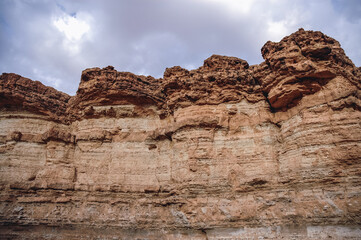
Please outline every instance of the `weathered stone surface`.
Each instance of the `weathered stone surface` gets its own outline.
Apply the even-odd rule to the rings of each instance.
[[[19,75],[11,73],[3,73],[0,77],[0,109],[13,109],[17,110],[21,109],[26,110],[50,117],[52,119],[58,121],[64,119],[66,109],[70,96],[64,93],[58,91],[50,87],[45,86],[38,81],[33,81],[27,78],[22,77]]]
[[[291,107],[295,106],[302,97],[320,91],[324,85],[337,76],[342,76],[346,78],[359,86],[359,78],[355,79],[355,73],[356,69],[350,59],[346,57],[344,52],[337,41],[327,36],[320,32],[305,31],[301,28],[299,31],[283,39],[280,43],[267,42],[262,49],[262,55],[266,61],[261,65],[263,68],[259,80],[262,84],[263,90],[267,95],[270,103],[273,108],[286,110]],[[269,73],[264,77],[265,67]]]
[[[69,101],[69,114],[78,119],[93,117],[97,116],[102,117],[106,116],[115,117],[113,109],[109,109],[101,112],[94,111],[94,107],[108,105],[134,105],[138,106],[151,105],[159,106],[164,102],[164,96],[160,90],[160,81],[150,76],[140,76],[127,72],[118,72],[111,66],[102,69],[98,68],[93,68],[87,69],[82,72],[81,81],[76,95]],[[141,114],[136,111],[127,114],[132,114],[136,115]]]
[[[167,68],[162,79],[118,72],[112,67],[87,69],[83,72],[77,95],[71,98],[65,94],[14,74],[2,74],[0,85],[0,234],[1,238],[106,239],[323,239],[359,239],[361,235],[361,91],[361,73],[345,55],[337,41],[320,33],[301,29],[278,43],[269,42],[261,49],[266,62],[252,66],[237,58],[214,55],[207,59],[202,67],[191,71],[179,67]]]
[[[262,93],[260,85],[256,81],[249,70],[249,66],[247,62],[238,58],[214,55],[204,61],[204,65],[196,70],[189,71],[180,67],[167,68],[164,74],[162,89],[166,97],[166,104],[170,111],[180,107],[185,107],[193,105],[215,105],[228,102],[235,103],[245,99],[251,102],[256,102],[265,99]]]

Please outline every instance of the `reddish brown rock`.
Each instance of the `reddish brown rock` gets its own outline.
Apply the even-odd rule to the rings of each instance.
[[[345,77],[360,87],[360,79],[355,75],[356,68],[346,55],[338,42],[320,32],[306,31],[300,30],[281,40],[279,43],[267,42],[262,49],[262,55],[266,61],[260,65],[260,76],[257,76],[262,85],[263,90],[267,95],[271,106],[276,109],[285,110],[296,105],[303,96],[315,93],[331,80],[337,76],[341,76]],[[261,73],[266,72],[266,75]]]
[[[63,120],[66,115],[65,113],[70,96],[64,93],[58,91],[53,88],[45,86],[38,81],[33,81],[27,78],[22,77],[19,75],[11,73],[3,73],[0,77],[0,109],[14,109],[18,110],[21,109],[50,117],[51,119],[58,120]]]
[[[253,78],[252,73],[248,70],[249,66],[246,61],[233,57],[214,55],[204,61],[204,65],[196,70],[189,71],[180,67],[167,68],[164,74],[164,78],[162,88],[166,96],[166,103],[171,111],[179,107],[184,107],[194,105],[204,105],[208,104],[213,105],[230,102],[234,103],[246,99],[251,102],[256,102],[260,100],[264,100],[260,86],[257,81]]]
[[[77,95],[70,98],[65,94],[14,74],[2,74],[0,81],[0,238],[21,239],[86,239],[270,239],[358,239],[361,235],[361,72],[345,55],[337,41],[320,33],[301,29],[278,43],[267,42],[261,50],[266,62],[252,66],[238,58],[214,55],[204,61],[204,65],[197,69],[189,71],[180,67],[167,68],[161,80],[118,71],[112,67],[87,69],[83,71]]]
[[[110,105],[120,105],[133,104],[138,106],[147,105],[161,106],[164,101],[164,96],[161,92],[159,79],[155,79],[150,76],[146,77],[137,75],[127,72],[118,72],[111,66],[107,67],[102,69],[98,68],[93,68],[87,69],[82,72],[81,81],[76,95],[69,101],[69,113],[74,115],[76,118],[84,117],[82,111],[86,111],[86,115],[99,114],[99,113],[92,112],[91,107],[95,106]],[[112,112],[108,113],[105,112],[100,115],[109,115],[113,114]]]

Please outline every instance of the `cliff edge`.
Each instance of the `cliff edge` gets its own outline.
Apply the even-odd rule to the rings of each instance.
[[[83,71],[76,96],[71,96],[13,73],[3,73],[0,79],[0,237],[16,239],[83,239],[87,238],[108,239],[257,239],[361,239],[361,72],[346,55],[338,42],[322,33],[301,29],[277,43],[267,42],[261,50],[265,62],[251,66],[240,58],[212,55],[198,69],[188,70],[178,66],[166,69],[162,79],[116,71],[111,65],[105,68],[90,68]]]

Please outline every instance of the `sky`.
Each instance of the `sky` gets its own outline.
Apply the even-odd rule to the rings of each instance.
[[[113,66],[119,71],[128,71],[137,74],[162,77],[166,67],[179,66],[191,70],[201,66],[204,60],[214,54],[233,56],[246,60],[250,65],[262,63],[261,48],[269,40],[277,42],[302,27],[306,30],[320,31],[338,40],[348,56],[356,66],[361,66],[361,0],[180,0],[0,0],[0,73],[13,72],[55,88],[71,95],[75,94],[79,84],[82,70],[87,68]]]

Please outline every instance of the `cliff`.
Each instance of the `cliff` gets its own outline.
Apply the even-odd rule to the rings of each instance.
[[[0,238],[29,239],[256,239],[264,238],[273,239],[361,239],[361,71],[347,57],[337,41],[321,33],[301,29],[277,43],[267,42],[261,50],[265,62],[250,67],[246,61],[233,57],[214,55],[204,61],[204,65],[191,71],[178,67],[166,68],[163,78],[158,79],[117,71],[112,67],[87,69],[83,71],[77,94],[73,97],[15,74],[2,74],[0,80]]]

